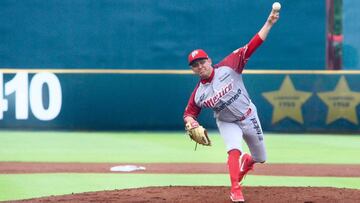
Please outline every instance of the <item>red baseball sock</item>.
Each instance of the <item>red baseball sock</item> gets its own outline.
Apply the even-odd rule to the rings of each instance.
[[[232,189],[234,189],[237,185],[238,187],[239,181],[239,171],[240,173],[239,158],[241,153],[239,150],[235,149],[228,151],[228,161],[227,163],[228,165]]]

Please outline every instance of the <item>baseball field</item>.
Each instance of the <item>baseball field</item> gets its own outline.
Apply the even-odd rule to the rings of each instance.
[[[63,201],[87,202],[91,201],[118,202],[228,202],[229,181],[224,150],[224,143],[216,131],[209,133],[213,143],[212,147],[199,146],[194,152],[194,145],[183,132],[44,132],[0,131],[0,201],[20,200],[24,202]],[[268,155],[268,164],[259,165],[246,177],[243,185],[247,202],[360,202],[360,137],[353,135],[280,134],[266,133],[266,140]],[[109,168],[122,165],[134,165],[146,169],[129,172],[112,172]]]

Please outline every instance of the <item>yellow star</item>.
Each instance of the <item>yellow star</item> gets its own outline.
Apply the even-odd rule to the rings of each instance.
[[[317,93],[321,100],[326,104],[328,108],[328,112],[326,122],[327,125],[341,118],[346,119],[354,124],[358,124],[358,120],[356,111],[356,107],[360,102],[360,93],[352,91],[350,89],[344,76],[341,77],[334,91],[325,92],[321,93]]]
[[[312,94],[307,92],[301,91],[297,91],[294,87],[292,82],[289,76],[286,76],[279,90],[275,91],[267,92],[262,94],[272,105],[274,109],[272,117],[272,124],[273,124],[287,117],[292,119],[302,124],[303,124],[303,118],[301,110],[302,105],[307,101]]]

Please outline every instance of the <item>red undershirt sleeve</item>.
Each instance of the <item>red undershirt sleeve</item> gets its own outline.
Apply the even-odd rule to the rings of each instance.
[[[201,111],[201,109],[200,107],[196,105],[195,101],[195,97],[196,91],[199,85],[200,84],[198,84],[192,93],[188,101],[188,103],[185,109],[185,111],[183,117],[184,118],[188,116],[193,117],[195,119],[197,118]]]
[[[247,47],[248,47],[246,52],[245,53],[245,59],[251,58],[250,57],[257,48],[261,45],[263,41],[257,33],[250,41],[247,45]]]
[[[220,63],[217,64],[213,67],[217,68],[221,66],[226,66],[230,67],[239,73],[242,73],[243,69],[244,69],[245,65],[250,57],[254,52],[262,43],[263,41],[257,33],[250,41],[249,43],[242,47],[234,51],[229,55],[223,59]]]

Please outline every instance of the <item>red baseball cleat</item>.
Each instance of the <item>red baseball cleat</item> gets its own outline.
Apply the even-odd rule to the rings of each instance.
[[[246,153],[242,153],[240,157],[240,163],[239,161],[240,166],[239,181],[240,184],[241,182],[246,175],[250,170],[253,170],[254,163],[252,159],[251,155],[250,155]]]
[[[231,202],[242,203],[245,201],[242,193],[242,189],[240,185],[236,186],[236,187],[231,189],[230,198],[233,201]]]

